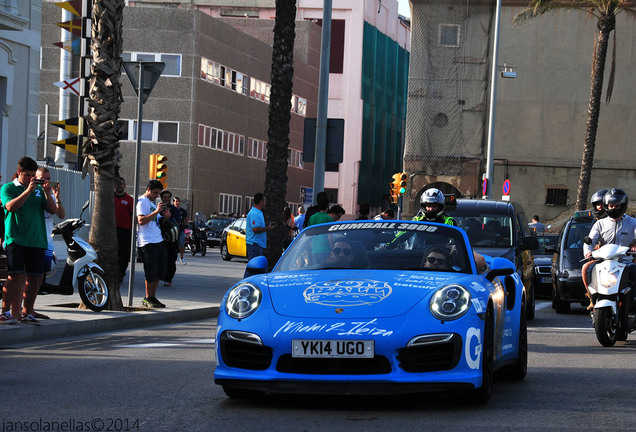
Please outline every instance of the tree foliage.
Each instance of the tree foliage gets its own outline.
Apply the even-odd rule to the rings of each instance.
[[[532,0],[529,5],[513,18],[513,23],[517,25],[547,13],[563,10],[577,10],[596,18],[597,22],[591,74],[591,85],[585,136],[579,181],[577,193],[576,210],[584,210],[587,206],[589,188],[593,165],[593,161],[601,102],[602,89],[609,41],[611,32],[615,30],[617,14],[624,11],[631,14],[635,13],[634,4],[631,0]],[[610,99],[614,78],[615,50],[608,86],[607,103]]]

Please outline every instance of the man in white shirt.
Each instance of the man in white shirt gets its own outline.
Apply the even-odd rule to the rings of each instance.
[[[138,199],[136,208],[138,227],[137,242],[144,267],[146,297],[142,301],[142,306],[152,308],[162,308],[166,306],[156,298],[157,287],[160,280],[165,277],[165,273],[167,266],[167,254],[158,220],[159,215],[169,216],[167,207],[161,202],[158,207],[155,203],[162,190],[162,184],[156,180],[150,180],[144,194]]]

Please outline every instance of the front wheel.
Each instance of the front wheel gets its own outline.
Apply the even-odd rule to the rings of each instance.
[[[204,239],[200,241],[200,248],[201,256],[205,256],[206,254],[207,246],[206,242],[207,243],[205,239]]]
[[[93,311],[98,312],[104,309],[108,303],[109,293],[108,287],[105,281],[105,274],[101,269],[93,268],[92,270],[88,270],[84,275],[78,278],[78,289],[81,300],[87,307]]]
[[[594,309],[594,326],[596,335],[598,340],[603,346],[608,347],[614,346],[617,340],[617,331],[615,317],[610,307],[604,307],[599,309]]]
[[[535,316],[535,289],[534,280],[532,280],[530,286],[530,290],[526,304],[526,319],[529,320],[533,320]]]

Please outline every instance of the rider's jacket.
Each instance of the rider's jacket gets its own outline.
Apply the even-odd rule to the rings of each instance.
[[[636,238],[636,218],[625,215],[618,220],[615,220],[609,217],[597,220],[591,229],[589,234],[592,244],[584,244],[583,247],[584,254],[591,253],[600,239],[606,244],[614,244],[622,246],[629,246]],[[632,257],[621,258],[621,262],[629,263],[632,261]]]
[[[420,212],[415,216],[414,216],[412,220],[417,221],[424,221],[433,222],[455,226],[455,223],[453,218],[444,214],[443,213],[439,215],[433,220],[428,220],[423,213],[424,212]]]

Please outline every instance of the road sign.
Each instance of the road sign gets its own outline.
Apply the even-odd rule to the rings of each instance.
[[[503,195],[505,196],[509,195],[510,191],[510,187],[511,187],[509,178],[508,180],[507,178],[503,183]]]
[[[127,75],[137,95],[139,96],[139,88],[141,87],[143,94],[142,99],[142,103],[145,103],[165,67],[165,63],[161,62],[122,62]],[[142,76],[142,85],[140,87],[139,85],[140,76]],[[140,66],[143,70],[143,75],[139,69]]]

